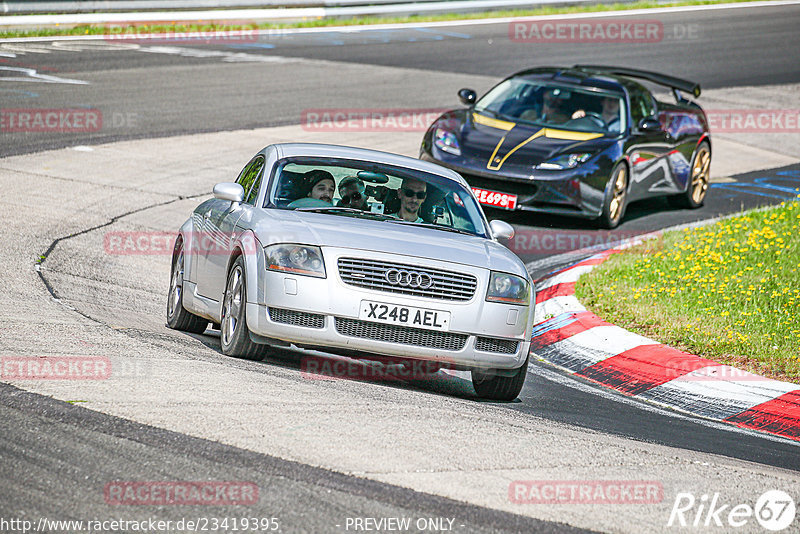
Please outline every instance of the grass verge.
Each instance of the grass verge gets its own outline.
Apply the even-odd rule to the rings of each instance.
[[[576,295],[586,307],[606,321],[674,347],[715,361],[776,379],[800,383],[800,231],[800,202],[789,202],[774,208],[752,211],[699,228],[665,233],[663,237],[614,255],[605,263],[580,279],[576,287]]]
[[[409,23],[466,20],[507,17],[517,17],[604,12],[626,10],[752,2],[758,0],[689,0],[673,2],[640,1],[609,4],[595,4],[561,7],[543,7],[532,9],[504,10],[470,13],[456,13],[406,16],[402,17],[369,16],[348,18],[320,18],[284,23],[269,22],[249,24],[199,21],[195,23],[147,24],[126,25],[112,24],[30,29],[16,29],[0,31],[0,38],[47,37],[51,36],[112,35],[131,33],[135,35],[169,33],[278,29],[341,26]]]

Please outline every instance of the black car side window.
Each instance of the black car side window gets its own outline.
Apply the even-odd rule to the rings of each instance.
[[[236,181],[242,186],[245,192],[244,202],[248,204],[253,204],[257,196],[261,178],[261,172],[264,166],[265,161],[263,156],[259,155],[250,162],[242,171]]]
[[[654,101],[650,94],[646,90],[643,89],[639,90],[634,90],[630,91],[631,113],[634,125],[638,125],[641,120],[655,115],[656,109]]]

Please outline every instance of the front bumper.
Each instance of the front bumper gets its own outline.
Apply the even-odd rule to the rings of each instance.
[[[474,168],[436,159],[424,151],[420,159],[433,162],[457,172],[462,175],[470,186],[493,191],[518,195],[516,210],[536,212],[541,212],[585,218],[596,218],[601,215],[604,190],[588,185],[608,178],[601,175],[595,176],[587,176],[587,166],[561,171],[537,171],[534,175],[523,178],[509,175],[505,176],[490,173],[484,169]]]
[[[257,302],[247,302],[247,321],[249,330],[259,336],[288,342],[299,346],[341,349],[397,358],[431,361],[451,366],[478,368],[515,369],[524,363],[530,349],[532,307],[489,302],[485,300],[489,271],[464,265],[454,265],[447,262],[414,258],[414,263],[419,266],[471,274],[478,279],[473,297],[466,301],[443,300],[388,292],[347,285],[339,274],[338,259],[342,257],[401,263],[410,263],[410,257],[370,252],[368,258],[363,251],[325,247],[323,251],[327,278],[316,278],[266,270],[259,265]],[[359,312],[363,300],[450,312],[449,330],[445,332],[359,320]]]

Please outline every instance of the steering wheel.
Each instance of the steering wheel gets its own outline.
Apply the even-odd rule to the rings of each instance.
[[[606,123],[604,119],[603,120],[602,115],[596,112],[590,112],[592,111],[588,112],[585,112],[585,117],[594,120],[599,126],[604,128],[606,127]]]

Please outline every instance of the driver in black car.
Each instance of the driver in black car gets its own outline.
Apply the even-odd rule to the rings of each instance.
[[[618,133],[621,131],[620,108],[620,99],[612,97],[604,97],[603,102],[602,117],[606,124],[606,129],[612,133]]]
[[[610,133],[620,133],[621,129],[620,104],[620,98],[605,96],[602,99],[602,113],[598,115],[604,122],[604,128]],[[579,119],[587,116],[586,112],[581,108],[572,114],[572,119]],[[595,113],[593,117],[599,117]]]
[[[567,110],[567,105],[566,101],[567,93],[559,88],[549,88],[544,91],[542,95],[542,103],[540,112],[533,108],[521,113],[520,118],[524,120],[529,120],[559,124],[563,123],[571,118]]]

